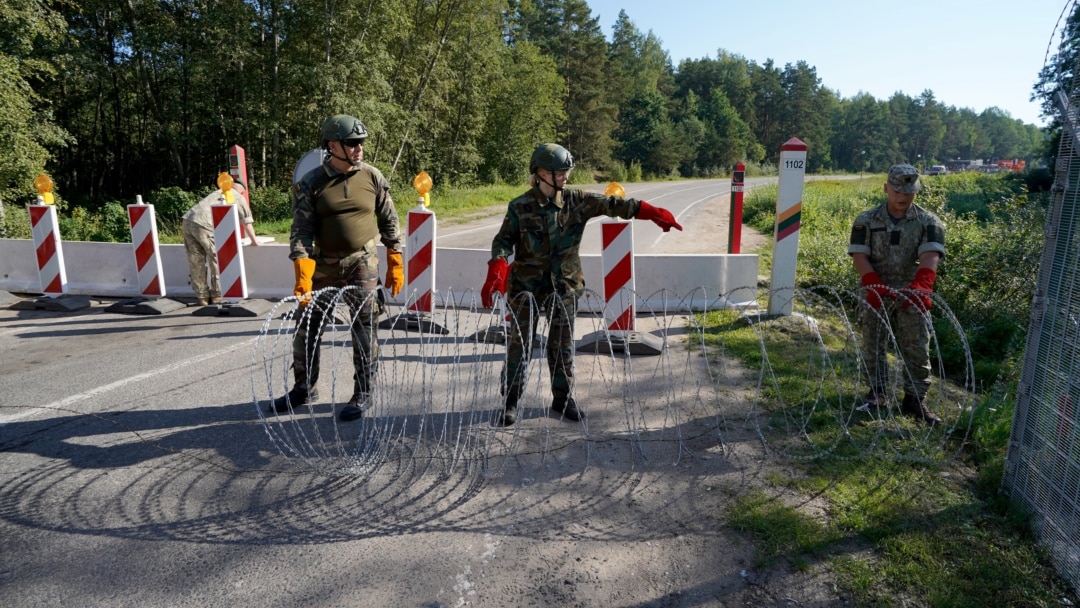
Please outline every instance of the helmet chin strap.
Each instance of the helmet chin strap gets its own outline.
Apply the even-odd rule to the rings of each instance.
[[[556,194],[563,189],[560,187],[556,186],[553,172],[550,172],[552,181],[550,182],[545,181],[538,172],[537,178],[543,183],[549,186]]]
[[[354,168],[359,168],[362,164],[362,159],[355,162],[351,159],[347,157],[339,156],[333,152],[332,148],[327,144],[326,148],[329,155],[333,158],[339,160],[348,164]]]

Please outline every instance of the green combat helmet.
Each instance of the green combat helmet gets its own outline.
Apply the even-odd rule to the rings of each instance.
[[[530,163],[530,174],[534,174],[539,167],[552,172],[561,171],[567,171],[573,168],[574,164],[572,155],[567,149],[556,144],[547,143],[541,145],[536,148],[532,155]]]
[[[321,142],[324,147],[331,141],[338,141],[355,138],[364,139],[368,138],[368,133],[365,127],[361,121],[354,117],[349,115],[339,114],[329,118],[323,123],[321,131]]]

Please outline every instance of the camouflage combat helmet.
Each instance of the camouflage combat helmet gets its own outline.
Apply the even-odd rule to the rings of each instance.
[[[323,124],[321,131],[321,140],[323,147],[330,141],[337,141],[355,138],[364,139],[368,138],[368,133],[362,122],[356,118],[349,115],[340,114],[329,117]]]
[[[574,164],[572,155],[567,149],[556,144],[549,143],[540,145],[536,148],[532,155],[529,168],[530,174],[535,173],[538,167],[552,172],[559,171],[567,171],[573,168]]]

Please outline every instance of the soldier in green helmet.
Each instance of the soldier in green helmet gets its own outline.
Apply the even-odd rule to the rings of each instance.
[[[572,422],[582,420],[583,414],[573,396],[574,321],[577,313],[577,302],[584,289],[579,249],[586,223],[592,218],[602,216],[651,220],[666,232],[673,228],[683,230],[670,212],[643,201],[564,187],[574,164],[570,151],[560,145],[550,143],[537,146],[530,160],[530,190],[510,202],[499,232],[493,240],[486,280],[481,291],[483,305],[493,307],[497,293],[507,298],[511,314],[506,361],[502,375],[502,390],[505,397],[504,408],[498,422],[505,426],[515,424],[519,399],[523,392],[532,338],[541,311],[549,316],[547,360],[553,398],[551,409]]]
[[[361,418],[373,387],[378,357],[375,321],[382,309],[378,299],[379,271],[376,237],[387,249],[386,287],[395,297],[404,285],[400,228],[388,182],[378,169],[363,162],[363,146],[368,134],[361,120],[340,113],[325,120],[321,129],[321,144],[324,150],[324,162],[300,178],[293,190],[293,221],[290,234],[290,257],[293,261],[296,280],[294,294],[301,299],[304,313],[297,315],[297,328],[293,342],[294,387],[286,394],[275,400],[273,407],[279,414],[312,402],[318,397],[316,386],[320,373],[320,346],[322,329],[332,315],[330,295],[311,298],[310,293],[327,287],[352,288],[345,299],[350,308],[354,371],[353,395],[337,416],[344,422]]]

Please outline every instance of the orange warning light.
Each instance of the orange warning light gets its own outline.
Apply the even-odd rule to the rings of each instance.
[[[54,205],[54,198],[52,192],[54,184],[50,177],[46,174],[42,173],[37,176],[34,181],[34,185],[39,193],[39,202],[42,204]]]
[[[233,192],[232,188],[234,181],[231,175],[227,172],[221,172],[218,176],[216,182],[217,186],[222,192],[226,203],[232,204],[234,201]]]
[[[421,196],[425,207],[429,206],[430,202],[429,193],[433,185],[430,176],[424,171],[422,171],[416,175],[413,181],[413,186]]]

